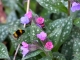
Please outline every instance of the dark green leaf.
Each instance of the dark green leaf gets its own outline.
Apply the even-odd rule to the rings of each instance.
[[[61,3],[63,2],[55,2],[55,4],[52,0],[48,1],[50,0],[36,0],[39,4],[51,12],[57,13],[60,12],[68,13],[68,11],[66,7]]]
[[[80,53],[80,29],[79,29],[75,27],[72,29],[72,33],[70,39],[67,40],[63,45],[62,50],[62,54],[64,54],[67,60],[79,60],[79,57],[78,56],[80,55],[79,51]]]
[[[63,54],[61,54],[57,52],[53,52],[53,56],[54,60],[66,60]]]
[[[33,21],[30,28],[30,40],[32,41],[37,40],[37,39],[36,35],[40,33],[42,31]]]
[[[39,50],[37,50],[35,51],[30,53],[26,55],[27,56],[21,59],[24,60],[35,56],[41,53],[43,51]]]
[[[52,60],[52,58],[48,56],[47,56],[45,57],[44,57],[38,60]]]
[[[51,36],[48,37],[51,38],[54,44],[57,43],[57,44],[54,49],[55,51],[57,51],[61,45],[61,44],[63,44],[67,38],[68,38],[72,28],[72,18],[71,17],[65,18],[64,19],[58,19],[58,20],[56,20],[49,24],[47,27],[49,30],[47,31],[49,35],[50,34]],[[54,34],[52,34],[52,30]],[[61,27],[59,28],[59,27]],[[49,27],[49,28],[48,27]],[[56,30],[57,29],[57,30]],[[51,34],[50,33],[51,33]],[[59,33],[59,34],[58,34]],[[54,39],[55,38],[55,39]]]

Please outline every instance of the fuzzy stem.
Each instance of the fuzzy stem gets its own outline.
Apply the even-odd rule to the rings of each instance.
[[[19,44],[14,55],[14,56],[13,60],[16,60],[16,58],[18,51],[20,47],[20,44]]]
[[[68,0],[68,17],[70,14],[70,0]]]

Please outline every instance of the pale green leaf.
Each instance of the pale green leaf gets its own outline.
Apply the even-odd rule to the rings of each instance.
[[[9,59],[9,57],[7,49],[4,44],[0,43],[0,59]]]
[[[5,39],[8,35],[8,26],[6,25],[0,25],[0,41],[1,43],[4,39],[5,41]]]

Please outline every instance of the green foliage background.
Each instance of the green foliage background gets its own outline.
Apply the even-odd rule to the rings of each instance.
[[[17,60],[22,60],[20,59],[25,60],[23,59],[30,60],[51,60],[49,59],[54,60],[80,60],[80,40],[79,42],[80,38],[80,17],[79,19],[80,12],[78,11],[74,12],[74,13],[70,11],[70,15],[68,17],[68,1],[66,0],[31,0],[30,4],[30,8],[33,12],[33,16],[41,16],[45,18],[45,29],[44,31],[48,34],[48,38],[53,42],[54,46],[54,47],[51,52],[52,52],[52,57],[48,56],[45,56],[43,51],[39,50],[34,51],[28,54],[26,57],[22,58],[21,51],[19,51],[17,56],[16,59]],[[14,56],[14,52],[16,49],[18,44],[22,42],[23,41],[27,41],[25,42],[31,43],[32,41],[38,39],[34,36],[42,30],[33,23],[29,27],[25,28],[26,32],[17,40],[14,39],[13,34],[16,30],[22,28],[20,29],[25,29],[22,27],[24,26],[20,24],[20,17],[21,17],[25,14],[26,10],[26,3],[23,2],[23,0],[2,0],[6,14],[7,14],[7,22],[4,24],[0,24],[0,43],[1,41],[0,46],[0,59],[9,59],[7,60],[11,59],[12,60],[13,56]],[[6,41],[7,43],[6,47],[2,42],[3,42]]]

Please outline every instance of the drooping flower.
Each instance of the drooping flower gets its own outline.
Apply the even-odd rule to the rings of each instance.
[[[73,2],[72,4],[71,11],[74,12],[80,10],[80,3]]]
[[[24,15],[27,16],[29,19],[32,18],[32,12],[30,11]]]
[[[44,23],[44,18],[40,17],[39,16],[36,20],[37,25],[38,24],[40,24]]]
[[[54,47],[52,42],[50,41],[45,44],[45,48],[48,50],[50,50]]]
[[[22,51],[23,57],[25,57],[25,55],[29,52],[28,45],[27,43],[23,42],[22,43],[21,49]]]
[[[28,45],[30,44],[25,43],[27,42],[22,42],[23,47],[28,48]]]
[[[24,17],[20,17],[22,18],[20,19],[22,24],[28,24],[30,21],[28,17],[26,16],[22,16]]]
[[[37,34],[37,38],[38,38],[43,41],[46,39],[47,35],[46,33],[42,31],[42,32],[39,33],[41,34]]]

